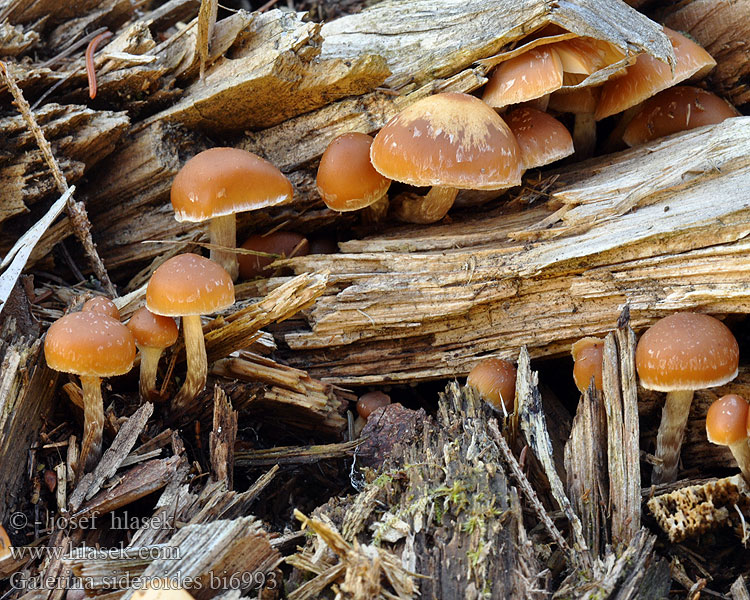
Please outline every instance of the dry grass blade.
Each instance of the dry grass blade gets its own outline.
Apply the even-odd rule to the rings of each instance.
[[[277,447],[265,450],[246,451],[236,453],[235,460],[237,465],[245,467],[253,467],[289,464],[309,464],[323,460],[348,457],[352,455],[362,440],[354,440],[356,441],[321,445],[289,447]]]

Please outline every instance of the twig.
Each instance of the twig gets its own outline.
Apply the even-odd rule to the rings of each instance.
[[[0,76],[11,91],[17,106],[27,125],[34,136],[51,171],[60,192],[65,193],[69,187],[64,175],[52,152],[51,146],[45,137],[20,89],[8,71],[4,62],[0,61]],[[74,201],[72,195],[67,198],[67,210],[73,230],[81,243],[92,265],[93,269],[103,286],[112,297],[116,297],[117,293],[108,275],[105,267],[96,250],[90,231],[91,226],[83,203]]]
[[[92,39],[88,45],[85,54],[86,69],[87,73],[89,88],[89,95],[91,99],[95,99],[97,92],[97,85],[94,61],[94,57],[93,57],[99,43],[109,38],[113,35],[111,31],[104,31]]]

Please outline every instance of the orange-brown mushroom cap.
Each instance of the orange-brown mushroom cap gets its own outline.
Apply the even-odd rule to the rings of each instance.
[[[119,310],[112,300],[103,296],[97,296],[85,302],[80,312],[94,312],[107,315],[119,321],[121,319]]]
[[[501,108],[511,104],[516,104],[541,97],[561,88],[563,84],[563,68],[561,60],[556,51],[550,45],[535,48],[502,62],[492,72],[483,92],[482,100],[490,106],[496,108]]]
[[[690,86],[675,86],[659,93],[644,102],[640,109],[627,126],[623,134],[623,141],[632,146],[675,133],[707,125],[719,123],[726,119],[740,114],[733,106],[715,94],[702,89]]]
[[[467,378],[467,385],[474,387],[483,399],[490,403],[497,410],[502,412],[502,405],[508,413],[513,412],[514,405],[517,368],[507,360],[495,358],[486,358],[477,363],[472,369]]]
[[[571,352],[574,362],[573,374],[575,383],[578,389],[583,393],[589,386],[593,376],[596,390],[603,390],[602,375],[603,353],[604,340],[594,337],[586,337],[579,340],[572,345]]]
[[[521,156],[526,170],[546,165],[573,154],[574,150],[573,139],[565,126],[556,119],[546,113],[530,107],[520,107],[509,112],[506,117],[506,122],[515,136],[521,151]]]
[[[373,138],[363,133],[353,132],[340,135],[331,142],[322,156],[317,174],[316,185],[319,193],[328,207],[337,211],[353,211],[369,206],[378,200],[388,191],[391,181],[377,172],[370,162],[370,148]]]
[[[380,391],[374,391],[363,394],[357,401],[356,408],[359,416],[365,419],[369,418],[370,414],[380,407],[385,406],[391,403],[391,399],[390,396]]]
[[[127,324],[127,326],[135,338],[137,345],[148,348],[158,348],[163,349],[172,346],[177,340],[179,332],[176,323],[172,317],[154,314],[145,307],[141,307],[132,316]]]
[[[388,178],[416,186],[444,186],[453,188],[485,190],[502,189],[520,184],[522,171],[520,152],[514,136],[501,117],[479,99],[463,93],[441,93],[417,101],[388,122],[375,137],[370,150],[371,162],[377,171]]]
[[[605,41],[589,37],[579,37],[553,43],[549,46],[559,55],[564,72],[585,75],[589,75],[604,67],[623,59],[625,55],[615,46]]]
[[[228,273],[221,266],[210,260],[194,254],[186,253],[170,258],[156,269],[149,282],[146,295],[146,307],[153,313],[166,316],[180,316],[209,314],[228,307],[234,303],[234,286]]]
[[[691,77],[701,78],[716,65],[716,61],[700,46],[682,35],[664,27],[665,34],[669,37],[675,56],[674,74],[669,65],[647,54],[640,54],[633,65],[627,68],[625,75],[611,79],[604,84],[595,115],[597,120],[623,111],[643,101],[661,91]]]
[[[187,161],[174,179],[171,190],[171,198],[176,220],[181,221],[202,221],[215,217],[282,204],[292,200],[293,189],[290,182],[274,165],[252,153],[240,149],[220,147],[203,151]]]
[[[94,312],[79,312],[66,315],[54,322],[48,331],[45,341],[45,357],[50,368],[58,371],[87,376],[105,377],[125,374],[132,368],[136,352],[135,341],[132,334],[127,327],[109,316]]]
[[[720,398],[711,404],[706,416],[706,429],[708,441],[715,444],[727,446],[738,442],[747,437],[748,402],[741,396],[734,394],[728,394]]]
[[[295,232],[276,231],[265,235],[252,235],[242,244],[240,248],[271,254],[276,254],[284,257],[295,256],[303,256],[309,254],[309,244],[306,238]],[[239,268],[239,276],[243,279],[248,279],[259,276],[268,276],[272,273],[264,271],[276,258],[268,256],[245,254],[238,254]]]
[[[643,388],[660,391],[695,390],[723,385],[736,377],[738,371],[739,351],[737,342],[730,330],[719,319],[703,314],[683,312],[673,314],[658,321],[641,336],[636,349],[636,366]]]

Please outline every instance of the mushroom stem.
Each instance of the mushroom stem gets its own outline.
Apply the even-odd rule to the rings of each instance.
[[[676,478],[681,447],[685,428],[693,396],[693,390],[678,390],[667,393],[657,437],[656,457],[662,461],[655,466],[652,475],[652,484],[656,484],[673,482]]]
[[[190,403],[205,387],[207,375],[207,360],[201,320],[199,315],[182,316],[182,322],[185,344],[187,363],[187,370],[185,382],[173,400],[171,406],[173,413],[182,414],[189,407]]]
[[[103,399],[101,392],[101,377],[80,375],[82,385],[84,410],[84,431],[79,462],[83,467],[83,471],[90,471],[95,467],[101,456],[104,421]]]
[[[376,224],[381,222],[386,216],[389,209],[390,203],[387,193],[385,193],[377,200],[370,205],[364,208],[362,212],[362,221],[367,224]]]
[[[210,241],[211,244],[221,246],[228,248],[236,248],[236,218],[234,214],[224,215],[225,216],[213,217],[210,221],[209,229]],[[210,259],[223,267],[230,275],[233,281],[236,281],[238,277],[239,267],[236,253],[212,248],[210,251]]]
[[[152,392],[155,391],[156,383],[157,370],[160,358],[163,352],[162,348],[145,347],[139,345],[138,347],[140,354],[140,372],[139,389],[142,400],[146,401],[150,401]]]
[[[596,121],[593,113],[585,113],[581,114],[575,114],[574,121],[573,139],[576,159],[581,160],[593,156],[596,144]]]
[[[399,220],[410,223],[421,224],[429,224],[441,220],[450,210],[458,193],[458,188],[443,186],[433,186],[425,196],[420,196],[410,193],[401,194],[394,199],[394,213]]]
[[[750,446],[748,443],[748,438],[744,438],[734,444],[730,444],[729,447],[746,481],[750,482]]]

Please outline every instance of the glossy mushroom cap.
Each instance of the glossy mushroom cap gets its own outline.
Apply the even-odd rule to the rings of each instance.
[[[707,125],[719,123],[728,118],[738,116],[740,113],[726,101],[714,94],[705,90],[690,86],[676,86],[661,92],[644,102],[640,109],[627,126],[623,134],[623,141],[632,146],[675,133]]]
[[[240,149],[220,147],[207,150],[196,155],[185,164],[174,179],[171,190],[171,200],[177,221],[203,221],[215,217],[277,205],[291,201],[293,190],[290,181],[271,163],[249,152]]]
[[[566,127],[556,119],[546,113],[530,107],[522,107],[510,111],[506,117],[506,122],[515,136],[521,151],[521,155],[525,169],[535,168],[549,164],[570,155],[575,151],[572,138]]]
[[[501,108],[511,104],[516,104],[541,97],[561,88],[563,84],[563,66],[560,58],[556,51],[550,45],[535,48],[500,63],[492,72],[483,92],[482,100],[490,106],[496,108]]]
[[[341,135],[335,138],[324,152],[318,169],[316,183],[317,189],[327,206],[336,211],[354,211],[369,206],[386,194],[391,182],[375,170],[370,161],[370,149],[373,138],[363,133],[354,132]]]
[[[296,256],[303,256],[309,254],[309,244],[306,238],[298,233],[278,231],[265,235],[254,235],[250,237],[242,244],[240,248],[271,254],[279,255],[283,257]],[[238,254],[239,268],[239,274],[241,279],[248,279],[260,276],[269,276],[269,272],[265,270],[276,258],[267,256]]]
[[[604,340],[594,337],[587,337],[579,340],[572,345],[571,352],[574,362],[573,374],[575,383],[581,393],[588,389],[592,377],[594,377],[595,388],[600,391],[603,389],[602,376],[603,352]]]
[[[373,411],[379,408],[390,404],[391,400],[390,396],[380,391],[376,391],[366,393],[359,397],[356,405],[357,411],[360,417],[367,419]]]
[[[660,391],[695,390],[723,385],[736,377],[738,370],[739,350],[737,342],[730,330],[720,321],[708,315],[684,312],[673,314],[658,321],[641,336],[636,349],[636,366],[643,388]]]
[[[134,337],[125,325],[110,317],[96,312],[79,312],[66,315],[54,322],[48,331],[45,341],[45,354],[48,366],[58,371],[86,376],[106,377],[125,374],[132,368],[135,357],[136,350]]]
[[[112,300],[103,296],[97,296],[85,302],[80,312],[93,312],[107,315],[119,321],[121,317],[119,310]]]
[[[231,306],[234,302],[234,286],[230,276],[221,266],[210,260],[194,254],[186,253],[170,258],[156,269],[149,282],[146,295],[146,307],[153,313],[166,316],[180,316],[209,314]]]
[[[570,90],[561,90],[550,95],[548,109],[561,113],[584,114],[592,114],[595,112],[599,97],[600,87],[584,87]]]
[[[454,188],[484,190],[503,189],[520,184],[522,171],[519,148],[513,134],[500,116],[479,99],[463,93],[441,93],[417,101],[388,122],[375,137],[370,152],[372,164],[378,172],[388,178],[415,186],[445,186]]]
[[[747,437],[748,402],[741,396],[734,394],[729,394],[718,399],[710,406],[706,416],[706,431],[709,442],[719,445],[727,446],[738,442]]]
[[[588,76],[599,70],[624,58],[624,54],[613,45],[605,41],[587,37],[579,37],[553,43],[550,47],[559,55],[564,72]]]
[[[507,360],[495,358],[487,358],[482,360],[473,367],[467,378],[467,385],[474,387],[483,399],[492,405],[495,410],[502,412],[504,405],[506,413],[512,413],[514,408],[516,377],[516,367]]]
[[[0,561],[1,561],[11,556],[11,548],[12,546],[11,541],[6,531],[2,525],[0,525]]]
[[[595,116],[597,120],[623,111],[643,101],[661,91],[691,77],[699,78],[704,76],[716,65],[716,61],[701,47],[682,35],[667,28],[663,30],[671,41],[675,56],[675,69],[673,74],[669,65],[647,54],[640,54],[633,65],[627,68],[625,75],[611,79],[604,84]]]
[[[141,307],[132,316],[127,324],[128,328],[134,336],[137,345],[148,348],[159,348],[163,349],[171,346],[177,341],[178,335],[178,328],[173,318],[154,314],[145,307]]]

